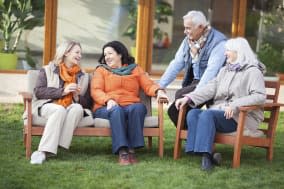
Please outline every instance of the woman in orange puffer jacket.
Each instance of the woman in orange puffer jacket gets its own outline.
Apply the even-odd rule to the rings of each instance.
[[[119,165],[128,165],[137,162],[134,152],[134,148],[139,148],[144,146],[144,140],[143,131],[144,121],[147,111],[145,105],[141,101],[139,97],[139,91],[141,87],[148,96],[157,96],[157,98],[168,98],[163,90],[149,78],[142,68],[135,64],[135,59],[129,55],[127,48],[120,41],[113,41],[104,45],[102,54],[99,60],[100,64],[96,69],[91,84],[91,95],[94,101],[93,113],[93,117],[108,119],[110,122],[112,133],[112,152],[119,155]]]

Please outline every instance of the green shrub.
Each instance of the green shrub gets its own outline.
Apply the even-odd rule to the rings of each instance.
[[[267,75],[271,75],[277,73],[284,73],[284,54],[281,49],[278,49],[272,46],[271,43],[263,43],[258,53],[258,57],[262,63],[263,62],[266,66],[267,71]]]
[[[284,73],[284,50],[283,52],[284,44],[284,37],[283,33],[284,27],[284,10],[283,5],[279,4],[280,3],[275,3],[275,7],[269,12],[266,12],[263,16],[263,22],[264,26],[262,44],[258,53],[259,58],[265,65],[266,63],[268,73],[266,74],[277,73]]]

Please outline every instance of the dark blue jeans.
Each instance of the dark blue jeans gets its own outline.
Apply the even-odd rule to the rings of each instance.
[[[208,110],[196,109],[191,109],[187,114],[186,120],[187,122],[188,128],[187,141],[185,147],[185,152],[193,152],[202,153],[206,152],[212,154],[212,149],[214,141],[216,131],[226,133],[235,131],[237,127],[237,122],[233,119],[226,119],[224,115],[224,111],[218,110],[214,110],[206,109]]]
[[[143,133],[144,121],[147,111],[145,105],[141,103],[136,103],[126,106],[115,106],[108,111],[105,106],[98,109],[93,113],[93,118],[100,118],[109,119],[110,123],[112,135],[112,153],[118,153],[118,150],[122,147],[133,148],[137,148],[144,147],[144,138]]]

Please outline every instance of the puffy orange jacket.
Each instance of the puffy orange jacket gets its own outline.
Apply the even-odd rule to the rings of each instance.
[[[145,93],[150,96],[156,96],[156,91],[160,88],[159,85],[154,83],[146,74],[141,67],[137,66],[137,67],[133,69],[131,75],[125,75],[121,76],[113,73],[102,67],[98,67],[95,71],[94,75],[91,82],[91,95],[95,103],[94,104],[93,111],[101,107],[106,105],[107,101],[111,99],[115,100],[119,105],[123,106],[135,103],[140,102],[139,93],[139,89],[142,88]]]

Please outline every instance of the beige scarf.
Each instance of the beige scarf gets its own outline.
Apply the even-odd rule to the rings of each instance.
[[[204,46],[207,39],[207,35],[208,36],[211,29],[211,27],[210,26],[206,26],[204,29],[203,33],[200,38],[196,41],[189,40],[189,43],[188,41],[190,48],[190,54],[193,60],[193,62],[197,62],[199,58],[200,52],[203,47]]]

